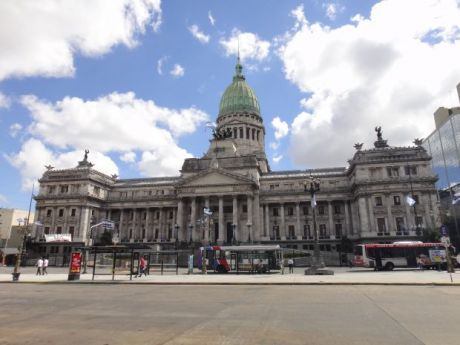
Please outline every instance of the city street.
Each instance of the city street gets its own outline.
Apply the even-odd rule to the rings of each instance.
[[[0,292],[0,345],[22,344],[188,344],[375,344],[420,344],[447,345],[460,343],[458,330],[460,303],[460,291],[459,287],[399,286],[170,286],[112,284],[96,285],[52,284],[1,284]]]

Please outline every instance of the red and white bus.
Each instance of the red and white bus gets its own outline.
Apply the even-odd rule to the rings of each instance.
[[[381,270],[392,270],[396,267],[417,267],[417,257],[420,257],[424,268],[434,268],[438,263],[444,270],[446,266],[446,249],[444,243],[424,243],[420,241],[401,241],[388,244],[374,243],[355,245],[353,264],[354,266],[375,268]],[[450,254],[453,255],[453,247],[449,247]]]

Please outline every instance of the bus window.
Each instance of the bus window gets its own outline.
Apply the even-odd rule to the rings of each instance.
[[[363,246],[359,245],[357,246],[355,246],[354,251],[354,255],[361,256],[363,255]]]

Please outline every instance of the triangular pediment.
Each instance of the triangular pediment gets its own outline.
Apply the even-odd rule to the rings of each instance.
[[[221,169],[211,169],[193,176],[187,178],[178,183],[179,187],[196,186],[212,186],[235,185],[241,185],[243,184],[250,185],[254,184],[254,181],[248,177],[233,173],[230,173]]]

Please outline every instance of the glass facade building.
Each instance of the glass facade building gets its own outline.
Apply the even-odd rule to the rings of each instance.
[[[460,148],[460,108],[453,108],[449,109],[441,108],[434,114],[448,115],[446,116],[439,116],[438,118],[443,117],[445,121],[436,121],[437,127],[424,141],[422,145],[432,157],[432,169],[438,176],[437,189],[442,190],[446,189],[450,186],[460,183],[460,156],[459,152]]]

